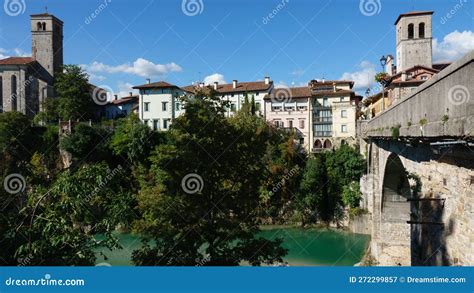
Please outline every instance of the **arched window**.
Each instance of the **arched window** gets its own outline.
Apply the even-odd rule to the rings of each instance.
[[[414,26],[413,24],[409,24],[408,27],[408,39],[413,39],[414,37]]]
[[[322,147],[322,143],[318,138],[314,143],[314,148],[319,149],[323,148]]]
[[[11,110],[13,111],[17,111],[17,79],[15,75],[12,75],[11,80]]]
[[[42,26],[41,22],[37,22],[37,29],[38,31],[42,30]]]
[[[46,24],[44,21],[42,24],[42,30],[45,31],[46,29]]]
[[[330,140],[328,139],[327,138],[324,142],[324,147],[325,149],[329,149],[332,148],[332,144]]]
[[[425,36],[425,23],[420,23],[419,26],[419,38],[424,38]]]

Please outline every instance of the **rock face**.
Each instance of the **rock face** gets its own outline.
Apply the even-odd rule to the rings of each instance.
[[[474,265],[474,169],[474,153],[466,146],[454,146],[439,148],[424,144],[413,146],[397,141],[378,140],[368,145],[369,175],[361,181],[364,200],[372,218],[370,226],[372,239],[371,246],[372,255],[381,266],[412,265],[457,265],[470,266]],[[406,189],[407,181],[409,185],[408,193]],[[418,182],[412,178],[418,178]]]

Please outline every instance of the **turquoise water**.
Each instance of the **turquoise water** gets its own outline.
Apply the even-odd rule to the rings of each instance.
[[[289,250],[288,255],[283,259],[291,266],[352,266],[360,261],[368,244],[369,239],[369,235],[356,234],[345,232],[314,228],[309,229],[295,228],[286,228],[266,228],[261,232],[261,236],[270,239],[280,238],[283,239],[283,246]],[[115,266],[125,266],[132,265],[130,260],[133,250],[138,249],[141,245],[140,238],[131,234],[119,234],[118,237],[123,249],[111,251],[104,249],[100,250],[109,258],[105,261],[103,256],[97,255],[97,264],[106,263]]]

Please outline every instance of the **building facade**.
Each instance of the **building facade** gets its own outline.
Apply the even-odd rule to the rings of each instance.
[[[0,99],[1,111],[17,111],[31,117],[38,113],[45,98],[54,96],[53,86],[54,82],[54,77],[61,69],[63,65],[63,22],[51,14],[46,13],[31,15],[30,23],[32,38],[32,57],[11,57],[0,60]]]
[[[175,85],[162,81],[150,83],[133,87],[134,89],[138,89],[139,91],[138,111],[140,120],[154,130],[161,131],[167,131],[175,118],[184,113],[184,111],[179,98],[189,93],[188,92]]]
[[[128,115],[133,112],[133,107],[138,106],[139,96],[137,95],[133,95],[131,92],[130,95],[123,97],[119,99],[117,95],[115,95],[114,100],[105,105],[104,110],[103,116],[107,119],[114,119],[124,117]]]
[[[309,87],[296,87],[292,88],[274,88],[271,93],[264,98],[264,115],[267,121],[277,127],[285,129],[294,132],[296,140],[307,150],[309,150],[310,143],[309,141],[311,128],[310,125],[310,110],[311,92]]]
[[[203,90],[206,91],[212,88],[217,93],[221,100],[228,102],[228,107],[225,115],[228,117],[232,116],[242,108],[246,97],[250,101],[254,100],[255,104],[256,114],[263,117],[264,115],[264,100],[265,96],[269,95],[273,88],[273,83],[270,79],[270,77],[265,77],[263,81],[247,82],[238,82],[238,80],[233,80],[232,83],[226,84],[220,84],[216,81],[211,85],[206,85],[203,83],[183,87],[184,90],[194,93],[199,90]]]
[[[352,145],[356,144],[356,124],[358,104],[362,97],[356,96],[352,89],[355,82],[349,81],[325,81],[311,80],[308,85],[311,91],[310,116],[310,124],[312,129],[310,139],[313,152],[317,152],[338,147],[343,144],[348,144]]]

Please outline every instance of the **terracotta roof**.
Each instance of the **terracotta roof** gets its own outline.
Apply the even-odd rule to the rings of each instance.
[[[228,84],[218,84],[217,88],[217,92],[221,94],[232,93],[242,92],[246,92],[265,91],[270,89],[273,83],[271,82],[267,84],[263,81],[259,81],[255,82],[238,82],[235,90],[232,83]],[[182,89],[190,92],[194,92],[201,87],[197,86],[191,85],[189,86],[182,87]],[[206,90],[206,88],[214,88],[214,85],[208,85],[202,89]]]
[[[347,95],[351,95],[351,97],[354,93],[354,91],[348,90],[337,89],[336,91],[330,90],[332,91],[312,91],[312,96],[336,96]]]
[[[399,15],[396,21],[395,20],[395,25],[397,25],[397,24],[402,17],[410,16],[427,15],[431,15],[435,12],[431,11],[413,11],[405,13]]]
[[[132,96],[123,97],[120,99],[111,101],[111,104],[118,105],[129,103],[138,103],[139,96],[137,95]]]
[[[353,81],[345,80],[323,80],[325,81],[319,80],[312,80],[307,84],[311,87],[314,87],[331,86],[335,83],[336,85],[345,84],[349,84],[351,89],[354,85],[354,83]]]
[[[11,57],[4,59],[0,60],[0,65],[25,65],[31,63],[35,61],[32,57]]]
[[[134,89],[139,89],[154,88],[152,89],[161,88],[179,88],[178,86],[168,83],[164,81],[157,81],[159,82],[150,83],[132,87]]]

